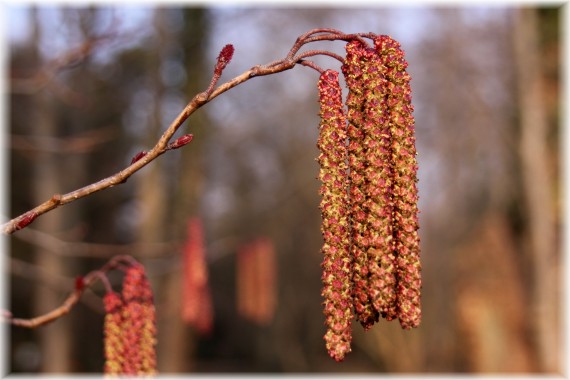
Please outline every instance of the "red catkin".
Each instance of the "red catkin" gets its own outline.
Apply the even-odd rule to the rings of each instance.
[[[406,70],[408,64],[405,59],[399,43],[388,36],[383,35],[377,37],[374,42],[386,80],[386,103],[385,112],[392,138],[391,149],[391,159],[393,170],[394,192],[393,231],[394,247],[396,255],[397,272],[397,316],[402,327],[406,329],[417,327],[421,320],[421,304],[420,300],[421,284],[421,275],[418,212],[417,166],[415,140],[415,123],[412,113],[410,77]]]
[[[105,311],[104,330],[104,352],[105,358],[104,373],[107,375],[119,375],[123,374],[123,363],[125,362],[124,355],[123,315],[122,314],[123,302],[119,294],[112,292],[108,292],[103,298]]]
[[[181,314],[183,321],[193,326],[202,335],[208,335],[211,331],[213,327],[213,307],[209,285],[209,276],[207,267],[203,228],[200,218],[193,218],[188,221],[187,230],[187,239],[183,251],[183,269]]]
[[[319,139],[317,145],[320,152],[318,158],[320,166],[319,177],[322,183],[320,193],[322,197],[320,205],[322,217],[321,231],[324,239],[322,250],[324,256],[322,265],[323,271],[322,277],[323,285],[322,294],[327,330],[324,338],[329,355],[337,361],[341,361],[351,351],[353,310],[352,305],[352,259],[350,253],[350,234],[348,202],[347,142],[347,122],[342,103],[342,93],[338,78],[338,73],[332,70],[327,70],[321,74],[318,84],[321,122],[319,128]]]
[[[155,350],[157,330],[152,288],[146,276],[144,268],[141,264],[135,263],[127,268],[123,282],[122,294],[124,305],[122,312],[122,329],[124,348],[124,359],[122,367],[123,374],[141,376],[156,375],[156,355]]]

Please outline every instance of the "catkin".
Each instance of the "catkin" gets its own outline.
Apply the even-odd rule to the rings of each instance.
[[[412,113],[410,77],[406,71],[407,63],[399,43],[388,36],[383,35],[377,37],[374,42],[387,81],[386,114],[392,138],[391,151],[391,160],[393,167],[393,196],[394,200],[393,223],[393,236],[395,243],[397,270],[397,316],[402,327],[406,329],[418,326],[421,320],[421,306],[420,302],[421,280],[421,273],[419,240],[417,172],[418,168],[416,157],[415,138],[415,123]]]
[[[319,178],[322,183],[320,193],[322,197],[320,205],[322,220],[321,230],[324,241],[322,249],[324,258],[322,263],[323,273],[322,277],[323,285],[322,293],[327,329],[324,339],[330,356],[340,362],[351,349],[353,312],[352,307],[352,259],[350,253],[350,234],[348,202],[347,143],[347,123],[342,104],[342,94],[338,78],[338,73],[332,70],[327,70],[321,74],[318,84],[321,122],[319,128],[319,137],[317,145],[320,151],[318,161],[320,165]]]

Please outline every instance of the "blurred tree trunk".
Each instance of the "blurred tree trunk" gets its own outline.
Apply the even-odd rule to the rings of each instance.
[[[64,318],[38,330],[40,349],[42,356],[41,371],[48,373],[63,373],[71,371],[72,343],[70,331],[71,325],[68,318]],[[63,173],[59,164],[57,153],[49,150],[38,150],[34,159],[32,180],[33,194],[33,204],[40,204],[53,195],[61,191],[62,175]],[[34,95],[34,105],[32,121],[37,136],[44,137],[58,137],[58,121],[53,96],[47,91],[43,90]],[[34,301],[34,314],[39,315],[47,312],[60,305],[63,295],[42,283],[38,283]],[[37,267],[49,274],[61,274],[66,273],[66,260],[48,250],[38,246],[35,253]],[[34,224],[34,228],[54,236],[64,228],[66,215],[71,211],[67,210],[56,210],[38,219]],[[41,20],[37,9],[33,8],[31,14],[31,24],[33,25],[32,44],[36,48],[35,57],[39,69],[42,64],[40,55],[41,37]]]
[[[164,160],[156,160],[143,171],[138,179],[137,196],[141,218],[137,238],[138,242],[150,244],[163,241],[164,237],[167,192],[164,174]],[[158,9],[154,12],[155,47],[153,53],[149,55],[148,69],[151,85],[150,89],[153,93],[152,109],[146,135],[143,139],[145,149],[152,147],[156,142],[162,131],[162,118],[164,94],[164,86],[161,79],[161,62],[164,58],[166,48],[168,43],[167,39],[164,10]],[[145,252],[136,253],[142,257],[148,254]]]
[[[139,202],[144,214],[139,231],[139,241],[148,242],[156,242],[168,239],[184,240],[186,236],[186,224],[188,217],[199,213],[199,195],[203,180],[201,156],[203,141],[199,141],[184,148],[177,152],[179,160],[175,165],[165,165],[166,159],[175,162],[175,155],[153,162],[140,182]],[[161,120],[163,111],[161,105],[164,100],[167,89],[161,76],[161,66],[168,60],[184,60],[180,64],[184,67],[186,75],[186,83],[183,87],[183,101],[188,101],[197,93],[205,89],[209,78],[209,73],[205,74],[203,61],[207,32],[205,26],[205,10],[196,8],[190,8],[182,10],[157,8],[155,12],[155,28],[157,32],[157,53],[150,65],[150,74],[153,78],[154,95],[153,126],[149,133],[148,145],[153,144],[162,130]],[[159,335],[158,356],[159,370],[163,373],[176,373],[192,371],[193,364],[194,339],[189,328],[182,322],[180,309],[181,293],[181,264],[161,281],[156,283],[155,291],[161,294],[160,299],[165,300],[159,323]],[[191,122],[183,126],[180,134],[191,132],[197,141],[204,137],[204,114],[192,115]],[[180,22],[182,27],[175,32],[171,25]],[[175,17],[178,12],[182,13],[182,21]],[[172,54],[182,51],[182,55]]]
[[[174,200],[171,211],[174,225],[172,229],[177,239],[187,239],[186,232],[187,221],[190,216],[200,217],[200,197],[204,182],[203,161],[204,141],[207,134],[207,121],[204,113],[198,113],[193,115],[190,122],[184,126],[184,133],[193,133],[194,141],[188,146],[180,150],[179,173],[173,173],[177,178],[174,194]],[[170,306],[171,312],[165,324],[165,350],[169,349],[169,354],[163,358],[163,368],[165,372],[192,372],[196,370],[194,357],[195,353],[196,340],[193,330],[183,323],[181,316],[182,275],[181,266],[168,278],[165,284],[165,298]],[[207,87],[210,74],[205,64],[205,50],[208,37],[208,30],[205,10],[200,8],[185,8],[178,11],[182,13],[182,25],[177,38],[179,48],[183,51],[182,62],[186,76],[186,82],[182,88],[185,101],[189,101],[193,96]]]
[[[555,219],[552,201],[553,181],[549,163],[550,150],[547,143],[548,127],[544,99],[542,54],[539,46],[539,26],[536,9],[524,8],[517,11],[514,26],[514,42],[520,113],[520,154],[523,171],[523,190],[526,204],[528,240],[528,251],[532,264],[532,290],[529,317],[533,322],[534,343],[536,347],[541,371],[553,373],[560,371],[559,354],[559,336],[557,301],[559,297],[557,268],[556,264],[558,257],[555,239]]]
[[[140,217],[136,235],[137,242],[143,243],[142,247],[150,247],[152,244],[165,241],[166,217],[168,199],[164,160],[169,157],[164,157],[160,160],[156,160],[142,171],[137,179],[136,195]],[[146,128],[142,140],[143,149],[148,149],[155,144],[162,131],[162,118],[165,89],[161,76],[161,62],[165,60],[166,50],[170,41],[167,29],[166,10],[159,8],[154,11],[153,18],[153,47],[145,56],[147,60],[145,67],[148,74],[149,82],[148,90],[152,92],[152,100],[150,107],[148,124],[141,127]],[[169,335],[165,333],[165,325],[159,316],[165,312],[158,306],[158,344],[157,349],[158,371],[163,372],[171,372],[164,365],[164,361],[169,359],[169,355],[176,355],[169,342]],[[155,281],[151,278],[155,294],[162,291],[163,285],[162,281]],[[144,258],[150,254],[143,248],[141,252],[136,252],[137,257]],[[165,305],[171,305],[168,301]],[[155,297],[156,300],[162,297]]]

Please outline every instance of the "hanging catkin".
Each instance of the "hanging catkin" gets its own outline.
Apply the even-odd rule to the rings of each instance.
[[[350,253],[350,231],[348,209],[347,137],[347,123],[342,104],[342,95],[337,72],[328,70],[322,73],[318,84],[321,122],[319,128],[319,137],[317,145],[320,152],[318,158],[320,166],[319,177],[322,183],[320,193],[322,197],[320,205],[322,220],[321,230],[324,241],[322,249],[324,257],[322,265],[323,269],[323,284],[324,312],[326,316],[327,331],[325,335],[326,346],[331,357],[340,362],[351,349],[350,346],[352,338],[352,259]]]

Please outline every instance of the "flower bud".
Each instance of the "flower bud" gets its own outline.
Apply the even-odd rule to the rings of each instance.
[[[232,44],[226,44],[222,49],[218,57],[217,58],[217,62],[215,68],[215,74],[220,76],[222,72],[232,59],[234,52],[234,48]]]
[[[168,149],[177,149],[191,142],[193,138],[193,134],[187,134],[180,137],[173,142],[168,145]]]
[[[138,161],[142,158],[148,153],[144,150],[139,152],[132,158],[131,163],[131,165]]]

